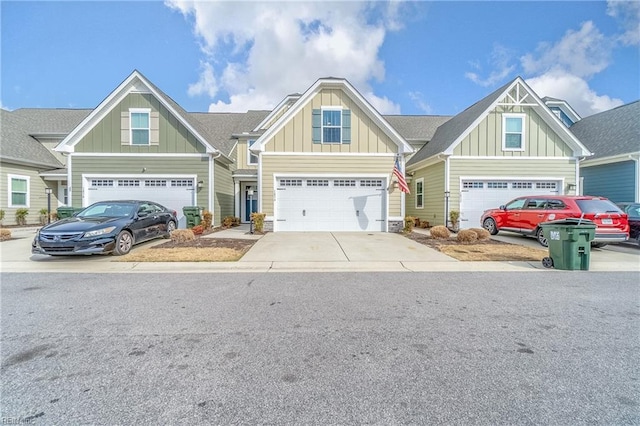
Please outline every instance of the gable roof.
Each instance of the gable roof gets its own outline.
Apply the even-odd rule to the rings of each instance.
[[[453,150],[497,105],[519,83],[531,97],[534,103],[530,105],[536,110],[544,121],[580,156],[590,155],[588,149],[566,128],[537,95],[524,81],[521,77],[517,77],[469,107],[446,122],[438,128],[433,138],[407,162],[407,167],[411,167],[422,161],[439,154],[452,154]]]
[[[443,124],[451,119],[451,116],[421,115],[386,115],[382,116],[398,131],[398,133],[408,141],[430,141],[433,137],[437,129]]]
[[[135,70],[105,99],[57,146],[53,149],[60,152],[73,152],[76,144],[101,120],[120,102],[130,93],[150,93],[158,99],[160,103],[172,113],[178,121],[186,127],[206,149],[207,153],[219,153],[227,157],[229,156],[222,151],[216,148],[204,137],[205,131],[201,123],[197,120],[192,119],[186,111],[145,77],[139,71]]]
[[[63,136],[73,129],[80,121],[89,114],[90,110],[52,109],[30,109],[19,109],[14,111],[0,110],[0,138],[2,142],[0,146],[0,159],[10,162],[52,169],[63,167],[63,165],[48,148],[38,141],[32,135],[42,134]]]
[[[414,151],[410,144],[400,135],[346,79],[340,78],[329,77],[319,79],[297,99],[293,105],[284,112],[256,141],[253,146],[252,151],[264,151],[265,144],[278,132],[299,112],[312,100],[315,95],[325,88],[340,89],[359,107],[365,112],[374,123],[380,127],[383,131],[398,147],[398,153],[410,153]]]
[[[585,145],[595,153],[589,160],[640,152],[640,99],[631,103],[589,116],[572,125],[570,129]]]

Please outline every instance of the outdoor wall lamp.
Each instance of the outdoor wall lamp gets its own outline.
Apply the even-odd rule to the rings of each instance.
[[[199,180],[201,181],[198,181],[197,185],[198,189],[201,189],[202,188],[204,183],[203,180]]]

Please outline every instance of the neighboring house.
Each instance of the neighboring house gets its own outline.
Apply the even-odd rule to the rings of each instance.
[[[570,129],[595,155],[580,162],[580,175],[583,180],[582,191],[585,195],[603,196],[615,202],[640,202],[640,100],[625,105],[587,117],[572,125]]]
[[[580,120],[582,119],[577,112],[564,100],[554,98],[550,97],[543,97],[542,100],[549,108],[560,120],[566,127],[569,127]]]
[[[407,172],[411,179],[411,194],[407,199],[406,214],[434,224],[444,224],[450,210],[460,211],[460,228],[481,227],[480,218],[484,210],[497,207],[518,196],[530,194],[577,194],[579,181],[579,158],[591,155],[589,151],[523,80],[518,77],[438,127],[432,139],[407,162]]]

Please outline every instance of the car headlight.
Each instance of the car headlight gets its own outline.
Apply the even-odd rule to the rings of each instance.
[[[90,237],[94,237],[103,235],[111,233],[116,228],[115,226],[111,226],[111,227],[104,228],[96,230],[86,232],[83,236],[85,238]]]

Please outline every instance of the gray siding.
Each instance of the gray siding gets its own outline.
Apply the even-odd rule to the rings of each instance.
[[[406,215],[416,217],[424,221],[428,221],[432,226],[445,224],[444,217],[445,165],[444,161],[423,168],[415,172],[410,185],[411,190],[411,194],[406,195]],[[415,207],[415,183],[419,178],[424,178],[424,208],[420,209]]]
[[[586,167],[582,167],[580,172],[583,179],[583,195],[603,196],[614,202],[634,202],[636,198],[636,193],[639,185],[636,181],[636,163],[632,160],[627,161],[602,165]]]
[[[15,175],[28,177],[28,206],[27,208],[29,213],[26,218],[28,224],[39,224],[39,210],[47,208],[47,196],[44,189],[48,186],[52,188],[53,192],[51,196],[51,208],[52,212],[56,211],[58,205],[57,192],[57,181],[45,182],[39,175],[39,170],[33,167],[19,166],[3,162],[0,165],[1,170],[0,177],[0,209],[5,210],[5,217],[1,224],[6,225],[13,225],[17,224],[15,216],[16,210],[21,207],[9,208],[9,203],[10,183],[8,179],[8,175]]]

